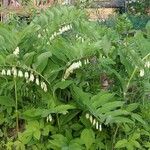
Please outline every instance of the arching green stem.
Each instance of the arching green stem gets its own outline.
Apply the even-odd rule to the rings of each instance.
[[[15,106],[16,120],[16,129],[17,135],[18,137],[19,127],[19,120],[18,107],[18,102],[17,89],[16,77],[14,77],[14,82],[15,96]]]

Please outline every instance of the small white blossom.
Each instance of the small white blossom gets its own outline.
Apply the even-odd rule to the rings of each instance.
[[[20,69],[18,72],[18,77],[23,77],[23,73]]]
[[[16,77],[17,75],[17,70],[14,66],[12,69],[13,76]]]
[[[143,77],[144,75],[144,69],[141,69],[140,72],[140,77]]]
[[[145,64],[145,68],[150,68],[150,61],[147,61]]]
[[[89,117],[91,124],[93,122],[93,118],[91,114],[90,119]]]
[[[27,80],[29,77],[29,73],[27,72],[26,71],[24,75]]]
[[[102,125],[100,123],[99,127],[99,131],[102,131]]]
[[[46,122],[52,122],[52,117],[50,113],[49,115],[48,115],[46,120],[48,121]]]
[[[36,82],[37,85],[41,84],[39,82],[39,78],[37,77],[35,82]]]
[[[96,128],[98,131],[99,127],[99,124],[97,120],[96,124]]]
[[[46,83],[42,81],[41,84],[41,88],[45,91],[43,92],[47,92],[47,87]]]
[[[8,69],[7,71],[7,75],[10,76],[11,74],[11,70]]]
[[[53,35],[54,37],[58,35],[57,34],[55,31]]]
[[[49,116],[49,120],[51,123],[52,119],[52,116],[50,114]]]
[[[14,55],[18,56],[19,54],[19,50],[20,52],[19,47],[17,47],[13,53]]]
[[[85,117],[87,118],[85,119],[89,119],[90,116],[89,113],[86,113]]]
[[[93,127],[96,123],[96,119],[94,119],[92,125],[93,123]]]
[[[38,34],[38,38],[41,38],[41,34]]]
[[[6,75],[6,71],[3,69],[1,73],[1,75]]]
[[[29,81],[32,81],[33,83],[34,79],[34,76],[31,72],[29,79]]]
[[[48,88],[47,90],[47,85],[45,85],[43,90],[45,91],[43,92],[47,92]]]

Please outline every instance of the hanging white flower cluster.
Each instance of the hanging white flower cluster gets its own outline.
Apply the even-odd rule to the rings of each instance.
[[[47,122],[52,122],[53,118],[52,120],[52,116],[53,115],[49,114],[46,119]]]
[[[44,92],[47,92],[48,88],[47,90],[47,86],[45,82],[44,81],[40,81],[39,78],[39,76],[33,74],[33,72],[27,72],[29,71],[23,72],[22,70],[18,70],[14,67],[11,69],[6,69],[8,70],[2,69],[1,74],[1,75],[6,76],[11,76],[11,75],[15,77],[18,77],[23,78],[24,77],[25,78],[27,83],[31,82],[35,82],[36,84],[36,85],[40,86],[43,91],[44,89]]]
[[[102,131],[102,127],[101,122],[100,124],[98,120],[97,122],[97,119],[93,117],[93,116],[88,113],[87,112],[85,116],[86,118],[86,119],[90,120],[91,123],[97,130]]]
[[[150,61],[146,61],[144,67],[149,69],[150,67]]]
[[[75,62],[73,63],[66,69],[63,79],[67,79],[71,73],[73,73],[74,70],[80,68],[82,65],[81,61],[77,61],[79,62]]]
[[[63,75],[63,80],[66,80],[70,75],[71,73],[72,75],[73,71],[81,67],[82,67],[83,64],[86,65],[90,63],[89,59],[84,59],[82,63],[80,60],[77,62],[72,63],[66,70],[64,76]]]
[[[145,63],[144,67],[145,67],[145,69],[148,68],[149,70],[150,66],[150,61],[147,60]],[[143,77],[145,73],[145,72],[144,68],[142,68],[141,70],[140,68],[140,74],[139,72],[140,77]]]
[[[68,31],[72,29],[72,25],[70,24],[68,25],[66,25],[62,27],[57,31],[59,32],[55,32],[51,35],[50,40],[51,41],[57,36],[63,34],[63,33]]]
[[[20,51],[18,46],[14,51],[13,54],[17,56],[18,56]]]
[[[82,43],[85,41],[83,37],[82,37],[77,34],[76,35],[77,40],[81,40]]]

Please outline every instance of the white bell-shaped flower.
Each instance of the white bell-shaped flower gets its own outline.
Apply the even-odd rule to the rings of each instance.
[[[96,128],[98,131],[99,127],[99,124],[97,120],[96,124]]]
[[[45,91],[43,92],[47,92],[47,87],[46,83],[42,81],[41,84],[41,89],[42,89]]]
[[[99,127],[99,131],[102,131],[102,125],[100,123]]]
[[[11,71],[12,70],[8,69],[6,74],[9,76],[11,75]]]
[[[35,83],[36,81],[37,86],[38,85],[40,84],[39,79],[37,76]]]
[[[18,72],[18,77],[23,77],[23,73],[20,69]]]
[[[91,124],[93,122],[93,118],[91,114],[90,117],[90,119],[89,117]]]
[[[47,90],[47,85],[45,83],[44,90],[43,88],[44,92],[47,92],[48,88]]]
[[[96,119],[93,119],[93,124],[92,122],[93,126],[96,124]]]
[[[141,69],[140,72],[140,77],[143,77],[144,75],[144,69]]]
[[[13,53],[14,55],[18,56],[19,54],[19,50],[20,52],[19,47],[17,47]]]
[[[52,122],[52,117],[50,113],[49,116],[49,121]]]
[[[3,68],[1,74],[2,75],[6,75],[6,72]]]
[[[87,118],[85,119],[89,119],[90,116],[89,113],[86,113],[85,117]]]
[[[38,38],[41,38],[41,34],[38,34]]]
[[[13,76],[16,77],[17,75],[17,70],[14,66],[12,69]]]
[[[33,83],[34,79],[34,76],[31,72],[29,79],[29,81],[32,81]]]
[[[25,72],[24,76],[27,80],[29,77],[29,73],[27,72]]]
[[[150,68],[150,61],[147,61],[145,64],[145,68]]]

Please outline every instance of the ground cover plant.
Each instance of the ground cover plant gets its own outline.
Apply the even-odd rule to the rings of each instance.
[[[0,149],[15,150],[50,150],[114,150],[112,149],[133,150],[138,149],[145,150],[150,149],[150,49],[150,22],[147,23],[144,29],[140,30],[135,30],[131,22],[126,15],[120,16],[116,21],[116,25],[112,28],[106,26],[96,22],[90,22],[84,11],[71,6],[69,7],[54,7],[44,11],[44,10],[28,24],[19,25],[15,21],[8,24],[0,24],[0,116]]]

